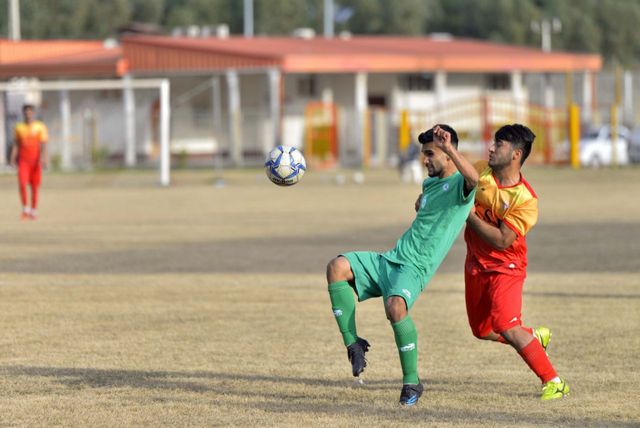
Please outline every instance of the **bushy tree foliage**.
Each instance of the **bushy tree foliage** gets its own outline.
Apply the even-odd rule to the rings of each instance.
[[[436,32],[447,32],[455,36],[484,39],[505,43],[540,47],[540,35],[531,30],[531,22],[550,17],[558,17],[562,23],[562,31],[552,35],[552,48],[580,52],[599,52],[606,60],[631,65],[640,63],[640,38],[636,36],[640,18],[640,0],[334,0],[336,12],[335,31],[349,31],[355,34],[395,34],[418,35]],[[20,0],[22,38],[83,38],[98,39],[116,35],[119,28],[131,22],[142,22],[158,24],[169,34],[175,26],[228,24],[232,33],[242,34],[244,0]],[[255,35],[285,35],[300,27],[311,27],[321,33],[323,26],[323,0],[254,0]],[[0,38],[8,33],[7,15],[9,0],[0,0]]]

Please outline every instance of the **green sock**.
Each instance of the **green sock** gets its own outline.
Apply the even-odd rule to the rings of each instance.
[[[418,358],[417,341],[417,331],[411,318],[407,315],[404,319],[392,325],[396,342],[398,349],[403,375],[403,384],[418,384],[419,382],[417,371]]]
[[[353,290],[347,281],[340,281],[329,284],[328,289],[334,315],[340,331],[342,335],[345,346],[349,345],[356,342],[357,336],[355,316],[355,300]]]

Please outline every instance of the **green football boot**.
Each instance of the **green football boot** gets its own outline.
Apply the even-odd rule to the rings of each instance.
[[[551,339],[552,334],[550,330],[546,327],[537,327],[533,329],[533,333],[536,339],[538,340],[545,351],[546,352],[548,346]]]
[[[564,379],[560,379],[560,383],[556,383],[551,381],[543,385],[541,400],[544,401],[556,399],[569,395],[570,387]]]

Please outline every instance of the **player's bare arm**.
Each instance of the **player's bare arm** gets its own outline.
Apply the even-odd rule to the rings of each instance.
[[[510,247],[517,237],[516,233],[503,222],[497,227],[492,224],[485,221],[476,214],[474,209],[470,214],[467,220],[467,225],[473,229],[482,239],[498,250],[502,251]]]
[[[479,178],[479,174],[473,166],[465,157],[461,155],[451,142],[451,134],[437,125],[434,129],[434,140],[436,147],[440,148],[453,162],[458,170],[465,179],[465,191],[470,192],[477,185]]]
[[[42,166],[42,167],[47,168],[48,164],[48,154],[46,141],[41,144],[41,151],[40,162]]]

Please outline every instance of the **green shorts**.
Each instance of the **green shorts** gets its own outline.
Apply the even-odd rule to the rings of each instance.
[[[348,260],[355,278],[355,288],[359,302],[370,298],[382,296],[385,300],[390,296],[399,296],[405,299],[407,308],[411,308],[424,288],[425,283],[419,271],[412,266],[394,263],[386,259],[379,253],[373,252],[360,251],[341,254]]]

